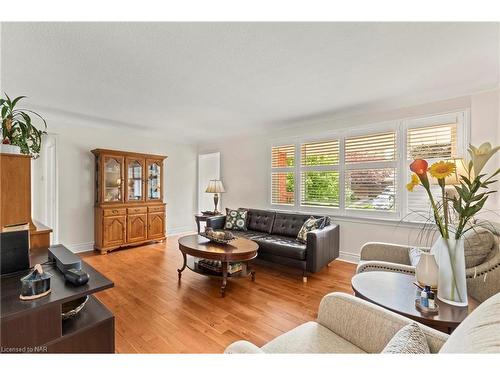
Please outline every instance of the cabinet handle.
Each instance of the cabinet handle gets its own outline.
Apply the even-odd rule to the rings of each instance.
[[[114,214],[118,213],[118,210],[114,209],[113,211],[112,209],[112,213],[116,213]]]

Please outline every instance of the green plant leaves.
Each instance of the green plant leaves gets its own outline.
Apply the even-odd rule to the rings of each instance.
[[[30,155],[34,158],[38,157],[40,152],[42,135],[46,134],[46,131],[37,129],[33,124],[30,114],[34,114],[39,119],[43,122],[44,130],[47,126],[46,120],[39,113],[25,109],[15,109],[15,106],[26,96],[21,96],[17,97],[13,100],[5,93],[6,99],[0,99],[2,122],[2,134],[4,138],[8,137],[11,143],[20,147],[22,153]],[[11,123],[11,127],[10,132],[7,128],[8,119]]]

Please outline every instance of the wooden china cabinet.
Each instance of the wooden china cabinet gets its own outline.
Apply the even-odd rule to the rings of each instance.
[[[161,241],[165,239],[166,214],[166,206],[163,202],[163,163],[166,156],[144,154],[102,149],[96,149],[91,151],[95,156],[95,248],[104,254],[109,251],[123,247],[133,246],[152,241]]]

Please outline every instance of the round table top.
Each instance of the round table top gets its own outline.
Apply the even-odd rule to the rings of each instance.
[[[229,243],[227,244],[220,244],[211,242],[206,238],[196,234],[180,237],[178,241],[180,251],[186,254],[201,258],[217,260],[229,262],[232,261],[244,261],[254,259],[257,255],[258,245],[256,242],[242,238],[237,238]]]
[[[454,328],[467,317],[468,314],[478,305],[477,301],[469,298],[469,307],[463,307],[452,306],[441,301],[436,298],[436,302],[439,307],[439,314],[432,315],[420,312],[415,306],[415,299],[418,288],[413,284],[415,281],[415,276],[401,273],[377,271],[360,273],[354,276],[351,281],[352,287],[357,296],[387,309],[405,316],[425,324],[431,323],[436,326],[441,326],[450,328]]]

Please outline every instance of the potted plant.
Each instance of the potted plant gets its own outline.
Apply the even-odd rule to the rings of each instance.
[[[4,98],[0,98],[0,111],[2,122],[2,145],[12,145],[7,147],[11,153],[19,153],[29,155],[33,158],[38,158],[40,152],[42,135],[47,133],[45,130],[47,126],[45,119],[37,113],[31,110],[15,108],[25,96],[19,96],[12,100],[6,93]],[[43,130],[38,129],[32,122],[30,114],[36,116],[43,124]]]
[[[468,150],[471,158],[469,162],[464,164],[465,174],[460,176],[458,184],[454,185],[450,190],[446,183],[446,179],[456,172],[455,162],[443,161],[436,162],[429,167],[427,161],[420,159],[415,160],[410,164],[410,169],[413,173],[410,181],[407,185],[407,190],[412,191],[418,185],[422,185],[428,195],[432,209],[433,218],[440,236],[431,249],[431,253],[435,255],[439,267],[438,284],[438,298],[447,303],[460,306],[468,306],[467,293],[464,250],[464,234],[476,226],[474,218],[482,209],[489,196],[495,192],[488,187],[495,182],[494,177],[500,173],[500,168],[488,176],[480,172],[491,157],[499,150],[500,146],[493,148],[490,143],[484,143],[478,148],[471,145]],[[428,175],[436,179],[441,191],[441,200],[436,199],[432,194]]]

